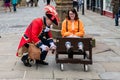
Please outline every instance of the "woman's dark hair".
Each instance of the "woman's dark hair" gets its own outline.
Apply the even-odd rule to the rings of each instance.
[[[73,20],[78,20],[79,18],[77,12],[74,8],[72,8],[68,10],[66,18],[69,20],[70,20],[69,12],[72,11],[75,15],[75,19]]]

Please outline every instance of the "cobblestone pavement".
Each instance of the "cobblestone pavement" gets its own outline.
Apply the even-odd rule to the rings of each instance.
[[[5,79],[14,80],[77,80],[82,79],[86,80],[93,79],[106,79],[119,80],[120,78],[120,34],[120,26],[116,27],[115,25],[114,27],[114,19],[112,19],[108,17],[102,16],[98,14],[91,11],[85,10],[85,16],[81,15],[81,12],[79,12],[79,16],[82,21],[84,22],[85,26],[85,30],[86,34],[92,35],[96,40],[96,46],[93,50],[93,64],[89,66],[89,70],[88,72],[84,72],[82,64],[64,64],[64,71],[61,71],[59,67],[60,67],[59,64],[56,64],[55,59],[55,55],[50,52],[45,60],[49,62],[49,66],[37,65],[39,66],[33,65],[31,68],[25,67],[18,57],[15,56],[15,55],[20,38],[27,26],[33,19],[38,17],[42,17],[44,11],[43,10],[43,5],[44,7],[45,3],[43,3],[43,0],[39,0],[39,7],[24,7],[18,8],[16,13],[12,12],[11,13],[9,12],[5,13],[2,11],[0,11],[0,37],[1,35],[0,42],[0,68],[0,80],[7,80]],[[56,5],[53,2],[52,5]]]

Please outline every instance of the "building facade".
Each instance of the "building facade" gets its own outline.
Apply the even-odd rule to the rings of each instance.
[[[103,10],[103,0],[86,0],[87,9],[90,10],[94,11],[92,12],[97,12],[101,14],[102,14]]]
[[[112,6],[110,5],[111,1],[112,0],[86,0],[86,6],[88,10],[93,10],[91,11],[96,12],[102,15],[109,16],[107,17],[112,17],[113,18],[114,17],[112,11]]]
[[[114,18],[112,17],[114,17],[112,11],[112,7],[110,3],[111,3],[111,0],[103,0],[104,5],[103,6],[103,14],[106,16]]]

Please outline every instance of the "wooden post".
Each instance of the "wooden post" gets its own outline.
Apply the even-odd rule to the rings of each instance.
[[[26,0],[21,0],[20,6],[26,6]]]

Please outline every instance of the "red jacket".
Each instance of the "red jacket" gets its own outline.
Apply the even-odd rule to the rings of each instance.
[[[23,47],[25,43],[29,43],[31,42],[34,43],[36,45],[37,43],[40,42],[41,40],[37,37],[40,36],[43,29],[44,23],[42,18],[38,18],[33,20],[30,25],[27,27],[26,31],[24,32],[24,35],[22,36],[20,43],[19,43],[18,49],[16,54],[17,56],[21,56],[25,52],[23,51]],[[49,38],[52,38],[52,34],[51,31],[48,32],[48,36],[49,36]],[[24,36],[25,34],[28,38],[27,38]],[[22,50],[21,50],[22,49]],[[22,52],[21,52],[22,51]]]

